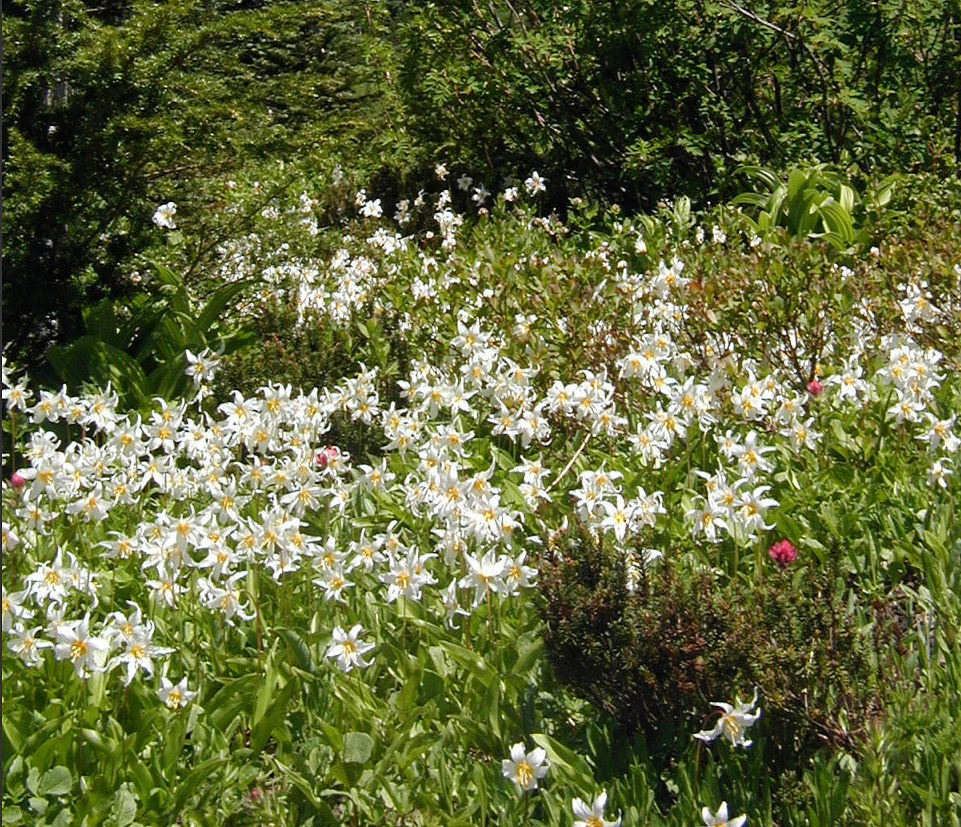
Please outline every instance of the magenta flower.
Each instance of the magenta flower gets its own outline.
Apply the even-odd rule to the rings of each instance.
[[[817,380],[819,379],[813,378],[806,386],[807,391],[814,397],[818,396],[822,393],[823,389],[823,385]]]
[[[786,568],[791,563],[795,561],[797,557],[797,550],[788,540],[784,539],[773,544],[770,548],[768,554],[775,563],[782,568]]]

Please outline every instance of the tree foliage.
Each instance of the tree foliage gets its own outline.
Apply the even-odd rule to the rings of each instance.
[[[16,0],[5,13],[3,111],[5,178],[3,228],[4,287],[3,309],[9,340],[35,359],[51,341],[71,339],[80,333],[82,306],[130,290],[126,277],[136,257],[159,240],[149,218],[157,204],[173,198],[199,231],[203,246],[213,242],[206,219],[220,191],[212,185],[279,158],[305,158],[322,152],[339,130],[357,132],[359,107],[376,117],[361,51],[363,47],[357,16],[333,3],[252,2],[225,0],[182,0],[160,4],[135,0],[95,5],[78,0]]]
[[[948,167],[961,158],[961,113],[957,78],[961,73],[961,13],[956,3],[856,0],[843,4],[819,0],[743,4],[735,0],[687,0],[669,4],[632,0],[597,4],[575,0],[562,4],[540,0],[446,0],[407,7],[400,33],[403,61],[400,85],[414,135],[466,169],[525,172],[535,165],[553,179],[556,196],[588,190],[625,203],[649,206],[667,194],[730,194],[729,172],[739,161],[754,160],[780,167],[792,161],[816,159],[852,163],[862,171]]]

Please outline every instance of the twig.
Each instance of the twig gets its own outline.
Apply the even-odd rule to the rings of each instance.
[[[585,448],[590,438],[596,433],[593,427],[585,436],[582,442],[565,467],[550,486],[546,490],[547,494],[551,492],[566,475]]]

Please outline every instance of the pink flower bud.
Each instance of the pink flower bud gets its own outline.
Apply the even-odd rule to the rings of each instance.
[[[19,490],[25,486],[27,481],[19,472],[15,471],[12,475],[10,479],[10,484],[14,489]]]
[[[815,378],[809,382],[806,386],[807,391],[814,397],[818,396],[822,393],[823,389],[823,385]]]
[[[769,556],[776,564],[782,568],[786,568],[791,563],[795,561],[797,557],[797,550],[788,540],[784,539],[777,542],[772,545],[769,550]]]
[[[336,460],[339,455],[339,449],[335,446],[326,446],[324,449],[316,454],[315,460],[321,469],[326,469],[330,463],[332,461]]]

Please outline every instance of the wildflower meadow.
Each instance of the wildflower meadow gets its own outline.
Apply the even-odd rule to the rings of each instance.
[[[657,196],[618,199],[608,154],[588,136],[595,110],[577,116],[559,38],[570,10],[514,11],[517,63],[489,73],[511,89],[524,70],[544,84],[543,142],[527,145],[477,74],[505,23],[481,10],[449,32],[451,55],[474,37],[462,74],[441,73],[442,58],[425,54],[423,79],[391,49],[436,40],[445,3],[410,11],[395,40],[374,41],[391,9],[372,3],[353,29],[323,3],[298,16],[270,2],[273,29],[256,30],[256,10],[223,11],[206,60],[246,36],[252,48],[236,59],[273,79],[263,123],[245,109],[255,91],[206,65],[183,111],[203,123],[203,93],[250,141],[219,146],[197,185],[190,154],[146,175],[135,213],[90,236],[104,255],[78,267],[89,193],[71,203],[69,239],[32,242],[30,226],[4,224],[4,263],[35,262],[40,286],[70,270],[63,295],[36,295],[37,323],[4,338],[2,496],[2,821],[4,825],[550,825],[608,827],[707,825],[961,825],[961,182],[932,163],[930,171],[856,168],[837,132],[838,158],[755,163],[755,143],[709,180],[632,132],[635,185]],[[292,60],[269,35],[303,23],[296,36],[335,50],[353,43],[383,87],[338,65],[327,93],[335,102],[302,158],[291,154],[297,100],[264,65]],[[179,4],[142,9],[74,32],[114,38],[117,84],[142,38],[163,34],[172,71],[191,73]],[[397,152],[412,142],[410,170],[370,163],[369,126],[381,113]],[[16,110],[14,180],[27,188],[27,116]],[[117,164],[152,117],[146,103],[118,132]],[[4,321],[32,303],[25,283],[4,277]],[[3,185],[15,217],[40,216],[45,202]],[[80,41],[71,71],[101,64],[101,40]],[[733,38],[755,13],[730,3],[720,34]],[[551,120],[579,117],[565,146]],[[496,127],[505,135],[500,155],[480,138]],[[296,69],[302,81],[329,70],[323,61]],[[931,147],[942,126],[934,115],[921,124]],[[806,61],[802,45],[803,27],[784,42]],[[442,127],[464,144],[430,142]],[[712,197],[684,194],[702,180]],[[481,102],[492,122],[470,121]],[[129,93],[147,102],[146,78]]]

